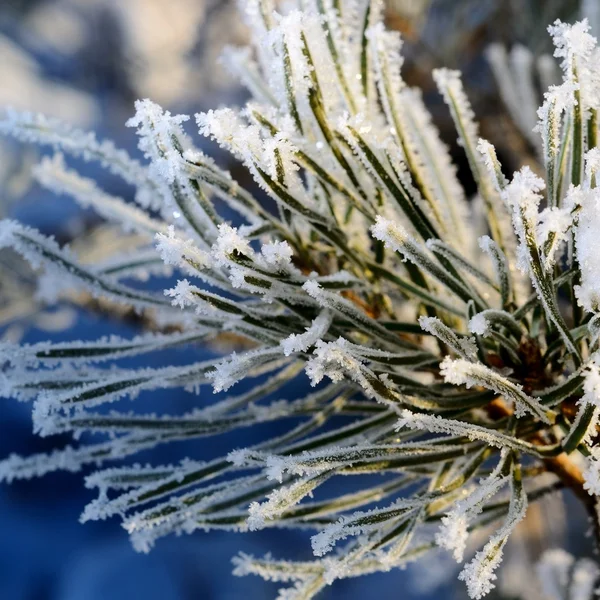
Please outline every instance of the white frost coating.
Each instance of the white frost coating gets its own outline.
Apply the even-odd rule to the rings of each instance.
[[[307,24],[307,16],[298,10],[291,10],[288,14],[280,18],[277,26],[272,29],[269,35],[269,41],[283,54],[287,55],[290,65],[287,70],[284,62],[281,70],[278,74],[280,78],[289,77],[291,87],[294,91],[297,100],[304,98],[311,87],[310,74],[310,67],[303,52],[304,44],[302,40],[302,34]],[[284,90],[286,86],[283,80],[279,84]]]
[[[498,578],[494,571],[501,565],[503,554],[502,548],[496,549],[486,545],[483,550],[477,552],[474,559],[465,566],[459,575],[459,579],[466,582],[469,597],[475,600],[479,600],[488,594],[495,588],[494,581]]]
[[[263,245],[261,249],[261,253],[264,260],[269,266],[279,271],[287,271],[290,267],[293,254],[293,250],[286,240],[281,242],[271,242]]]
[[[586,458],[586,465],[583,471],[584,483],[584,487],[590,495],[595,496],[600,495],[600,454],[597,449],[593,448],[590,456]]]
[[[588,193],[586,201],[582,203],[575,232],[577,258],[581,269],[581,285],[574,287],[578,302],[587,312],[597,312],[600,308],[600,246],[598,236],[600,229],[600,189],[596,188]]]
[[[597,57],[584,25],[561,29],[560,52],[572,55],[564,84],[549,91],[542,111],[548,178],[548,210],[539,213],[543,186],[530,172],[522,171],[508,185],[491,144],[477,141],[477,126],[457,72],[439,71],[436,76],[457,125],[481,197],[470,205],[419,92],[407,88],[401,78],[400,37],[384,30],[382,0],[239,0],[254,33],[253,47],[237,53],[236,67],[256,97],[240,109],[220,109],[195,116],[199,127],[243,164],[280,210],[265,206],[212,160],[193,148],[183,129],[187,116],[170,114],[149,101],[141,101],[130,124],[140,130],[140,146],[151,164],[141,165],[106,144],[41,119],[18,117],[12,135],[54,145],[60,151],[100,162],[144,191],[152,210],[142,212],[67,170],[59,158],[38,168],[39,179],[137,234],[118,237],[111,226],[96,238],[93,253],[81,244],[83,264],[46,237],[11,223],[0,225],[0,245],[10,245],[41,266],[50,265],[45,280],[55,294],[64,282],[145,311],[143,321],[178,333],[25,346],[0,345],[0,393],[35,402],[34,425],[42,434],[71,433],[85,442],[94,434],[103,440],[55,455],[0,461],[0,477],[15,478],[119,458],[174,441],[199,438],[284,419],[285,430],[269,430],[256,446],[211,461],[105,469],[87,480],[100,491],[82,519],[121,515],[136,549],[147,552],[161,537],[203,529],[240,530],[261,527],[310,528],[317,556],[336,550],[330,557],[298,563],[241,557],[238,571],[291,582],[281,599],[306,600],[335,579],[398,567],[425,553],[436,530],[428,522],[429,508],[443,518],[437,541],[461,559],[468,534],[489,518],[478,512],[506,482],[505,468],[546,458],[545,448],[534,443],[532,431],[549,432],[563,395],[584,378],[573,431],[586,424],[584,443],[590,443],[600,415],[600,364],[583,352],[583,368],[571,368],[578,350],[556,336],[546,320],[529,319],[551,305],[558,276],[561,292],[578,279],[563,277],[570,264],[558,258],[558,247],[580,221],[578,259],[592,270],[580,282],[585,293],[595,286],[594,241],[584,239],[585,210],[596,203],[600,153],[593,149],[585,156],[585,179],[564,194],[573,162],[573,121],[582,103],[583,149],[590,145],[587,126],[597,99]],[[246,377],[245,391],[184,412],[112,410],[107,403],[174,387],[195,391],[226,389]],[[524,393],[527,375],[510,347],[499,363],[491,350],[496,341],[474,339],[468,331],[481,335],[509,332],[515,340],[534,338],[549,351],[543,402]],[[515,476],[508,522],[462,574],[475,598],[491,589],[506,536],[519,518],[523,503]],[[518,47],[505,61],[522,125],[532,122],[532,56]],[[161,259],[187,276],[162,297],[121,282],[133,274],[156,275]],[[328,477],[361,473],[353,493],[304,501]],[[208,339],[218,358],[182,366],[167,366],[162,355],[184,345],[186,360]],[[499,395],[518,416],[529,411],[535,417],[507,431],[485,404]],[[517,255],[509,211],[521,240],[521,265],[538,279],[535,297],[515,274]],[[587,489],[600,492],[600,461],[594,451],[584,468]],[[159,368],[128,369],[120,361],[158,351]],[[305,368],[312,384],[327,383],[302,398],[294,395]],[[549,493],[548,479],[529,469],[528,489]],[[382,485],[361,484],[365,475],[385,472],[390,476]],[[501,454],[503,467],[489,476],[489,463]],[[494,239],[482,237],[478,254],[474,237],[487,230]],[[488,278],[488,256],[496,270],[497,282]],[[490,513],[494,519],[506,510],[500,503]],[[593,338],[598,329],[595,317],[588,327]],[[504,193],[510,212],[493,186]]]
[[[405,136],[406,128],[400,116],[402,109],[399,105],[402,101],[402,91],[406,87],[401,77],[401,70],[403,62],[401,51],[403,43],[399,33],[386,30],[383,22],[379,22],[367,30],[366,35],[373,45],[373,50],[372,54],[376,80],[385,115],[394,137]]]
[[[421,328],[425,331],[437,337],[444,342],[450,345],[454,351],[464,358],[469,359],[474,359],[477,354],[477,346],[475,340],[471,337],[463,337],[458,335],[451,329],[445,325],[436,317],[429,317],[421,316],[418,321]]]
[[[513,443],[509,437],[490,429],[481,426],[450,419],[444,418],[434,415],[429,415],[414,413],[407,409],[401,410],[401,417],[398,422],[396,428],[398,430],[405,428],[416,430],[460,436],[464,436],[472,440],[477,440],[482,441],[491,446],[499,448],[511,448],[518,449],[521,447]]]
[[[536,232],[539,246],[545,249],[545,257],[544,265],[547,271],[556,263],[556,254],[563,243],[567,241],[568,237],[567,235],[573,223],[573,219],[570,205],[563,208],[554,207],[545,209],[539,214]],[[546,245],[548,245],[548,249],[546,251]]]
[[[166,233],[157,233],[155,237],[157,250],[165,263],[179,268],[192,275],[197,274],[197,271],[209,267],[211,263],[210,256],[205,252],[199,249],[192,239],[184,239],[179,232],[176,231],[173,225],[170,225]]]
[[[557,327],[561,333],[563,340],[571,350],[577,352],[572,341],[566,332],[564,324],[558,316],[558,310],[552,294],[549,290],[550,284],[542,275],[538,266],[539,245],[536,236],[536,225],[538,218],[539,205],[542,198],[541,191],[545,189],[545,182],[533,173],[529,167],[525,166],[515,173],[512,180],[505,188],[502,193],[502,197],[512,213],[513,227],[518,239],[519,244],[517,250],[517,266],[521,272],[528,274],[541,303],[548,317]]]
[[[563,67],[566,71],[571,68],[574,59],[586,60],[590,58],[593,50],[596,44],[596,40],[589,32],[589,25],[586,18],[572,25],[556,20],[554,24],[548,27],[548,31],[552,37],[555,48],[554,56],[558,58],[563,58]]]
[[[588,151],[584,156],[585,162],[586,187],[592,187],[592,180],[595,176],[597,178],[600,171],[600,148],[596,147]]]
[[[262,144],[258,127],[245,125],[236,112],[228,108],[210,111],[194,115],[201,134],[214,140],[222,147],[229,150],[244,161],[256,159],[262,155]]]
[[[78,451],[71,446],[67,446],[61,450],[55,450],[48,454],[41,454],[22,457],[15,454],[11,454],[0,462],[0,482],[10,483],[14,480],[21,479],[29,479],[42,476],[50,472],[58,470],[65,470],[71,472],[78,472],[82,467],[82,462],[79,460]]]
[[[410,237],[405,229],[400,225],[382,216],[377,216],[375,224],[371,228],[371,232],[374,238],[380,241],[384,242],[385,246],[396,251],[402,251],[404,244]]]
[[[470,319],[469,324],[468,322],[469,331],[474,334],[484,336],[488,335],[489,329],[489,323],[484,314],[482,313],[478,313]]]
[[[195,305],[197,303],[197,299],[194,295],[194,291],[201,291],[195,286],[191,285],[187,279],[179,280],[174,288],[165,290],[165,295],[172,298],[171,304],[180,308],[183,309],[187,307]]]
[[[493,240],[488,235],[484,235],[478,238],[478,244],[480,248],[483,252],[490,254],[493,245],[495,244]]]
[[[361,387],[364,394],[369,398],[374,398],[384,403],[388,403],[395,394],[391,389],[385,377],[379,379],[365,364],[368,360],[353,350],[352,345],[345,339],[340,337],[337,341],[326,343],[322,340],[317,341],[313,354],[306,364],[305,371],[311,381],[311,385],[315,386],[322,381],[324,377],[328,377],[335,383],[347,379],[353,381]],[[383,392],[381,388],[386,388]]]
[[[302,287],[307,293],[308,295],[318,301],[322,298],[323,294],[323,288],[316,280],[312,279],[305,282]]]
[[[34,268],[39,268],[45,263],[42,250],[44,243],[52,248],[57,253],[61,252],[71,260],[75,260],[71,252],[66,248],[60,250],[58,245],[54,238],[47,238],[31,228],[26,227],[15,221],[7,220],[2,220],[0,223],[0,249],[7,248],[12,248],[21,254],[30,264]],[[27,243],[31,239],[33,243]],[[40,248],[38,251],[38,243]]]
[[[563,23],[558,20],[548,29],[553,38],[555,46],[555,56],[563,59],[561,64],[567,81],[579,83],[581,104],[584,112],[590,109],[598,109],[600,105],[599,93],[600,89],[600,78],[597,71],[597,67],[600,51],[597,47],[597,39],[591,35],[588,20],[584,19],[571,25]]]
[[[432,451],[421,443],[384,444],[380,445],[367,443],[364,436],[355,439],[356,443],[340,446],[331,446],[324,450],[305,451],[296,455],[284,456],[252,452],[237,452],[231,456],[231,460],[245,464],[252,464],[253,460],[259,464],[266,463],[265,472],[268,478],[282,482],[285,473],[302,476],[320,474],[340,467],[351,466],[358,461],[365,463],[372,462],[374,467],[378,467],[381,460],[390,459],[392,455],[403,456],[424,456]],[[455,446],[439,444],[432,453],[455,450]]]
[[[478,237],[478,244],[480,249],[491,259],[496,278],[500,285],[502,293],[507,295],[506,301],[510,300],[511,288],[510,268],[506,257],[504,253],[497,243],[493,239],[486,235]]]
[[[268,581],[281,582],[296,581],[305,582],[308,573],[319,573],[321,569],[319,565],[308,563],[299,563],[287,561],[275,560],[268,555],[265,558],[259,559],[245,553],[241,552],[231,560],[234,566],[233,575],[238,576],[245,576],[249,574],[258,575]],[[280,599],[285,600],[280,592]]]
[[[488,141],[480,137],[477,144],[477,150],[482,157],[485,166],[488,172],[492,176],[497,191],[500,192],[507,182],[502,172],[501,166],[497,157],[495,147]]]
[[[133,434],[129,434],[116,440],[85,445],[75,448],[68,446],[60,450],[55,450],[49,454],[43,453],[23,457],[13,454],[0,462],[0,481],[11,481],[41,476],[59,470],[78,471],[85,465],[92,464],[99,465],[105,460],[122,459],[141,450],[154,446],[154,442],[144,436],[140,438]]]
[[[328,310],[324,310],[319,315],[306,330],[306,333],[300,334],[292,334],[280,342],[285,356],[300,352],[306,352],[310,347],[314,345],[327,333],[332,321],[332,313]]]
[[[579,85],[569,80],[565,80],[562,84],[550,86],[544,96],[544,102],[537,112],[539,120],[537,128],[541,136],[545,151],[545,158],[553,157],[560,151],[561,129],[561,118],[563,113],[567,113],[572,109],[575,104],[575,92],[579,89]]]
[[[326,375],[334,382],[338,382],[343,380],[345,370],[354,370],[358,376],[359,370],[359,361],[351,355],[347,348],[348,342],[344,338],[340,338],[334,342],[327,343],[320,340],[316,342],[316,348],[313,355],[306,365],[306,372],[310,379],[313,386],[318,385]]]
[[[465,255],[471,255],[473,241],[470,212],[467,205],[464,191],[458,180],[455,167],[452,162],[448,148],[441,140],[423,100],[421,92],[416,88],[404,88],[401,93],[400,106],[397,115],[403,123],[403,134],[407,155],[410,156],[415,169],[421,169],[420,174],[423,184],[440,204],[442,219],[441,228],[447,231],[447,241],[452,241],[456,248],[464,249]]]
[[[97,363],[122,357],[132,356],[193,342],[213,334],[207,329],[197,328],[182,333],[164,334],[150,334],[137,336],[127,339],[116,336],[107,336],[91,341],[74,341],[50,344],[49,342],[42,342],[30,345],[19,345],[0,342],[0,364],[6,361],[14,366],[28,366],[34,367],[40,364],[54,365]]]
[[[391,337],[390,332],[375,319],[368,316],[352,302],[340,294],[324,289],[317,280],[312,278],[315,275],[311,274],[311,278],[303,284],[302,289],[321,306],[324,308],[329,308],[336,313],[341,315],[344,319],[348,319],[358,326],[362,331],[371,333],[371,335],[376,334],[384,340],[389,341]],[[352,280],[345,271],[341,271],[336,275],[320,279],[324,282],[326,281],[333,282],[341,282],[348,285]],[[396,340],[394,337],[394,344]]]
[[[458,563],[463,561],[468,535],[468,529],[469,521],[478,515],[483,509],[486,503],[509,481],[509,477],[502,477],[495,471],[486,479],[482,479],[466,498],[459,500],[447,514],[442,519],[442,523],[435,538],[438,545],[452,552],[454,558]]]
[[[128,467],[104,469],[98,472],[98,477],[86,479],[86,487],[99,487],[99,497],[86,508],[80,519],[81,522],[92,520],[102,520],[117,514],[124,514],[128,507],[139,506],[144,495],[157,489],[166,484],[181,484],[186,476],[192,473],[196,473],[215,464],[183,459],[176,469],[172,469],[167,465],[162,468],[150,469],[143,468],[139,469]],[[110,499],[105,492],[111,489],[122,487],[123,478],[130,481],[132,476],[141,475],[140,485],[127,486],[133,489]],[[122,524],[129,529],[134,530],[141,528],[144,524],[142,519],[143,513],[137,512],[137,518]],[[151,478],[146,476],[151,473]],[[157,524],[157,518],[153,524]]]
[[[460,359],[451,359],[450,357],[446,357],[441,368],[441,372],[447,382],[456,385],[464,385],[471,386],[479,384],[470,378],[474,372],[474,367],[488,369],[483,365],[474,365],[473,363]]]
[[[272,362],[280,358],[280,351],[268,348],[251,351],[238,356],[234,351],[227,359],[216,365],[215,369],[208,374],[209,379],[212,380],[214,393],[227,390],[239,381],[247,376],[251,376],[253,372],[259,374],[257,368],[267,363]],[[276,365],[268,369],[273,370]]]
[[[301,193],[302,188],[297,173],[300,167],[298,166],[296,156],[298,149],[290,140],[286,132],[278,132],[274,138],[269,139],[264,142],[262,159],[268,173],[273,180],[278,180],[289,188],[295,193]]]
[[[392,100],[399,95],[404,87],[404,83],[401,77],[401,71],[404,59],[401,53],[402,51],[403,41],[399,32],[386,30],[384,23],[378,22],[366,31],[367,39],[374,43],[374,51],[373,56],[375,69],[379,84],[383,86],[387,83],[390,93],[385,95]],[[385,107],[389,114],[391,114],[391,107]]]
[[[290,509],[300,502],[305,496],[311,496],[314,489],[330,477],[326,474],[324,475],[318,475],[312,478],[300,479],[289,485],[276,489],[267,496],[267,500],[262,503],[255,502],[251,503],[248,510],[249,514],[247,524],[250,530],[257,530],[263,528],[268,522],[274,520],[287,510]]]
[[[311,538],[312,549],[315,556],[322,556],[331,551],[337,541],[345,539],[350,536],[357,536],[375,530],[381,521],[403,516],[423,503],[423,500],[413,499],[407,500],[401,499],[384,508],[377,508],[367,511],[358,511],[350,515],[344,515],[336,522],[328,526],[322,531]]]
[[[206,113],[196,114],[196,120],[201,134],[215,140],[223,147],[240,159],[250,171],[256,183],[277,202],[281,205],[288,207],[290,202],[280,196],[277,185],[285,188],[284,182],[275,182],[269,175],[269,164],[264,164],[265,152],[265,144],[269,141],[262,138],[260,127],[255,124],[247,125],[235,111],[227,108],[215,111],[211,110]],[[288,195],[294,199],[293,211],[303,215],[314,207],[313,197],[307,193],[298,175],[288,169],[287,180],[290,185],[290,189],[286,190]],[[320,222],[325,222],[325,218],[312,212]],[[288,143],[286,147],[288,153],[286,158],[290,158],[291,147]]]
[[[248,240],[244,238],[238,233],[238,229],[222,223],[218,228],[219,234],[214,244],[211,249],[211,253],[216,265],[220,266],[224,266],[231,262],[231,255],[237,253],[248,257],[252,257],[254,253],[251,248]]]
[[[56,391],[45,390],[39,393],[34,403],[32,414],[33,414],[34,431],[42,436],[51,435],[60,431],[63,415],[69,416],[72,411],[80,411],[116,401],[125,396],[133,399],[142,391],[150,389],[163,389],[183,387],[189,391],[197,391],[200,385],[208,382],[207,372],[213,365],[213,361],[198,362],[183,366],[170,366],[154,369],[149,368],[133,370],[115,368],[108,372],[104,371],[88,381],[84,380],[73,386],[67,386],[65,392],[60,388]]]
[[[455,509],[441,519],[441,525],[435,536],[436,544],[440,547],[452,552],[453,558],[458,562],[462,562],[468,538],[468,522],[467,517]]]
[[[347,112],[337,119],[336,129],[344,138],[368,174],[380,185],[382,189],[386,189],[386,183],[382,177],[380,170],[376,168],[362,145],[367,144],[371,149],[386,155],[392,164],[397,177],[401,183],[402,187],[406,189],[415,203],[422,206],[422,200],[411,183],[404,163],[401,159],[402,155],[398,147],[394,147],[388,131],[375,127],[372,118],[362,112],[351,116]]]
[[[150,162],[148,171],[158,191],[162,197],[161,214],[168,223],[175,218],[181,218],[187,229],[198,239],[198,243],[206,243],[206,239],[214,237],[216,233],[216,224],[219,220],[212,206],[205,200],[199,184],[195,187],[191,184],[186,161],[183,156],[191,143],[183,131],[182,124],[190,118],[186,115],[172,115],[149,99],[135,101],[136,114],[126,122],[126,126],[135,128],[139,138],[138,146]]]
[[[446,382],[456,385],[465,385],[469,388],[477,385],[481,385],[501,395],[515,403],[515,413],[518,418],[528,412],[544,422],[550,423],[550,418],[544,406],[536,399],[527,395],[520,384],[514,383],[485,365],[480,363],[475,363],[462,359],[454,359],[446,355],[440,366],[440,371]]]
[[[489,593],[495,586],[494,581],[498,578],[494,572],[502,561],[503,550],[509,536],[517,525],[522,521],[525,516],[527,508],[527,496],[521,488],[517,489],[511,480],[511,499],[508,513],[504,524],[490,539],[481,551],[477,552],[473,560],[466,565],[459,575],[459,579],[465,581],[470,598],[474,600],[479,600]]]
[[[522,237],[522,226],[518,224],[522,218],[526,219],[535,223],[537,221],[539,204],[542,198],[540,192],[545,189],[545,182],[539,177],[528,167],[524,167],[514,174],[513,178],[506,187],[503,193],[503,197],[508,205],[516,215],[513,219],[517,233],[520,238],[522,243],[525,243]],[[519,214],[520,209],[524,214],[523,218]]]
[[[173,137],[178,139],[183,138],[183,132],[181,124],[190,118],[186,115],[173,115],[168,111],[163,111],[160,106],[147,99],[135,101],[136,114],[125,123],[129,127],[136,128],[140,137],[139,147],[150,161],[157,174],[171,184],[181,177],[184,172],[184,163],[181,153],[174,146]]]
[[[11,135],[20,140],[49,146],[89,162],[97,161],[105,168],[137,188],[136,201],[142,207],[154,209],[158,208],[158,199],[154,186],[145,169],[138,161],[131,158],[124,150],[116,148],[112,142],[106,140],[99,142],[94,133],[78,130],[58,120],[44,115],[17,111],[10,108],[6,110],[5,120],[0,121],[0,133]]]
[[[462,127],[458,140],[459,145],[466,147],[477,148],[478,130],[474,120],[474,114],[463,87],[460,71],[452,70],[445,68],[433,70],[433,78],[440,92],[443,96],[445,102],[449,107],[455,119],[461,123]]]
[[[584,372],[585,377],[583,386],[584,394],[580,401],[599,407],[600,407],[600,367],[597,365],[598,357],[597,354],[594,358],[595,362],[591,362],[587,367]]]
[[[40,184],[59,195],[64,194],[70,196],[78,202],[81,206],[92,209],[103,218],[116,223],[126,232],[131,231],[147,235],[152,235],[165,230],[165,224],[148,216],[146,212],[134,206],[128,204],[120,198],[112,196],[102,191],[93,180],[81,176],[76,172],[66,167],[62,154],[56,154],[53,158],[45,157],[38,166],[33,169],[33,175]]]
[[[48,294],[44,296],[48,301],[54,301],[66,288],[85,289],[95,297],[106,297],[116,302],[129,304],[139,311],[149,307],[156,308],[168,308],[168,304],[161,298],[114,282],[83,265],[79,264],[70,249],[66,247],[60,248],[55,239],[44,236],[37,231],[11,220],[2,220],[0,224],[0,249],[10,247],[24,258],[35,269],[43,268],[45,275],[45,282],[51,285],[43,290]]]

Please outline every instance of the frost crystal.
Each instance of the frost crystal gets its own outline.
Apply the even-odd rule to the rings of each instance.
[[[240,236],[237,229],[226,224],[219,225],[219,235],[211,251],[212,256],[218,266],[224,266],[231,260],[231,256],[241,255],[244,256],[251,256],[253,253],[247,240]]]
[[[199,289],[190,284],[188,280],[184,279],[177,282],[177,284],[174,288],[165,291],[165,295],[173,298],[172,303],[173,306],[177,306],[183,309],[194,304],[195,302],[194,291]]]
[[[472,333],[483,336],[487,335],[488,331],[489,324],[483,313],[479,313],[470,319],[469,324],[469,329]]]
[[[463,569],[459,575],[459,579],[465,581],[469,596],[475,600],[479,600],[488,594],[495,586],[494,581],[498,578],[494,572],[499,566],[502,559],[504,547],[510,534],[519,522],[524,518],[527,508],[527,495],[523,492],[520,482],[511,482],[511,498],[508,512],[505,523],[491,538],[481,551],[477,552],[475,556]]]
[[[314,320],[310,327],[306,328],[306,333],[302,334],[292,334],[281,342],[282,349],[286,357],[294,353],[301,352],[305,352],[312,346],[318,343],[327,332],[331,324],[332,318],[330,311],[325,310]]]
[[[127,127],[137,128],[137,132],[140,137],[139,147],[147,158],[151,161],[159,176],[163,177],[167,182],[172,183],[181,175],[183,167],[181,152],[175,147],[173,140],[183,136],[181,124],[190,118],[185,115],[178,115],[172,116],[169,111],[165,111],[158,105],[146,99],[137,101],[135,105],[136,111],[135,115],[126,122]]]
[[[210,264],[210,256],[196,247],[192,239],[185,240],[180,238],[176,232],[173,225],[170,225],[167,234],[159,233],[156,234],[156,248],[160,254],[161,258],[166,264],[178,267],[193,275],[196,270],[207,268]]]
[[[436,536],[436,543],[446,549],[452,551],[454,559],[458,562],[462,562],[467,543],[469,522],[481,512],[486,502],[494,496],[509,480],[505,477],[499,477],[496,472],[488,478],[479,482],[478,487],[472,491],[466,498],[457,502],[454,507],[442,520],[442,524]]]
[[[288,242],[284,241],[282,242],[273,242],[263,245],[261,249],[262,256],[268,265],[277,269],[285,271],[290,268],[293,251]]]
[[[595,312],[600,309],[600,256],[597,231],[600,226],[600,193],[597,189],[586,195],[585,201],[581,203],[581,208],[578,218],[575,236],[577,256],[581,271],[581,284],[575,288],[579,303],[586,311]]]

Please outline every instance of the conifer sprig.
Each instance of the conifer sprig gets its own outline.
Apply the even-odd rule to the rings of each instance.
[[[564,486],[574,487],[592,514],[600,488],[600,452],[597,447],[600,388],[597,314],[600,309],[600,198],[597,186],[600,150],[596,148],[600,53],[585,21],[550,27],[565,80],[548,91],[538,115],[545,180],[525,167],[507,179],[492,145],[481,139],[459,73],[441,68],[433,76],[450,111],[479,192],[470,203],[419,92],[403,83],[400,35],[384,28],[380,0],[305,0],[279,15],[270,0],[250,0],[241,3],[253,40],[252,53],[229,53],[256,96],[242,109],[225,108],[195,115],[199,133],[214,140],[243,164],[262,192],[245,188],[196,147],[184,128],[189,116],[171,114],[149,100],[141,100],[127,125],[136,129],[143,163],[108,143],[41,116],[8,112],[0,124],[2,133],[54,148],[55,155],[36,168],[38,182],[55,192],[67,195],[138,237],[138,245],[129,257],[115,256],[105,265],[83,265],[72,251],[38,232],[10,220],[0,223],[0,247],[11,247],[43,272],[44,292],[54,298],[67,288],[86,291],[152,316],[165,332],[132,338],[0,347],[0,391],[33,404],[34,427],[42,435],[94,432],[103,438],[42,455],[7,458],[0,463],[0,479],[14,480],[95,463],[100,469],[86,479],[100,494],[84,511],[83,521],[120,514],[136,549],[147,552],[162,536],[201,529],[251,530],[270,527],[310,529],[315,559],[297,563],[239,555],[234,572],[290,583],[280,598],[311,598],[334,580],[403,566],[441,545],[462,562],[470,534],[494,522],[499,527],[459,574],[473,599],[491,591],[506,542],[531,503]],[[105,464],[156,446],[213,435],[275,421],[288,423],[286,432],[218,459],[141,467]],[[163,350],[215,342],[233,333],[241,347],[218,360],[131,369],[121,361]],[[199,395],[197,407],[184,415],[121,411],[120,400],[147,390],[181,388]],[[67,168],[64,155],[97,162],[136,188],[134,204],[105,193],[98,184]],[[177,273],[177,284],[160,295],[132,284],[132,277],[152,276],[160,259]],[[336,497],[327,484],[341,476],[361,475],[353,491]],[[283,388],[308,376],[315,391],[283,401]],[[250,380],[248,391],[236,392],[237,382]],[[276,203],[273,212],[263,206],[266,195]],[[206,398],[211,388],[220,394],[215,402]]]

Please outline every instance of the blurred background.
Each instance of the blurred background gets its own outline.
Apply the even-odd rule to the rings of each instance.
[[[218,61],[225,45],[243,45],[247,35],[234,3],[228,0],[0,0],[0,106],[45,113],[112,140],[136,155],[134,133],[123,126],[137,98],[149,97],[173,112],[193,113],[223,104],[242,104],[247,96]],[[91,497],[80,474],[61,474],[0,487],[0,600],[262,599],[275,597],[277,586],[252,577],[231,578],[230,558],[239,551],[302,558],[311,550],[306,536],[299,533],[270,531],[251,534],[200,534],[161,542],[149,556],[135,554],[117,520],[80,525],[77,517]],[[558,77],[545,27],[555,19],[573,20],[587,15],[595,32],[600,32],[600,2],[591,0],[387,0],[387,24],[402,32],[405,42],[405,80],[422,88],[437,123],[456,157],[465,187],[474,191],[445,109],[433,87],[431,68],[445,66],[461,69],[484,135],[497,145],[500,157],[510,172],[523,162],[537,165],[537,140],[531,132],[542,89]],[[48,307],[36,300],[34,277],[14,255],[0,252],[0,339],[30,343],[44,340],[93,339],[109,333],[133,337],[144,325],[130,315],[109,313],[104,305],[81,296],[67,298],[57,306]],[[64,197],[57,198],[33,184],[28,173],[41,154],[39,149],[0,138],[0,217],[16,218],[77,247],[78,252],[92,261],[99,248],[120,242],[105,225]],[[545,546],[566,543],[563,522],[566,509],[574,531],[586,528],[577,505],[568,498],[566,508],[557,500],[531,511],[527,526],[513,543],[505,568],[512,573],[496,597],[534,599],[541,598],[531,576],[531,565]],[[330,599],[399,598],[446,598],[465,598],[465,590],[447,575],[459,569],[442,554],[424,565],[399,572],[337,583],[323,595]],[[38,439],[31,434],[30,406],[0,398],[0,456],[46,451],[69,442],[65,439]],[[241,438],[237,432],[235,439],[222,437],[138,457],[139,462],[169,462],[185,455],[210,458],[234,446],[249,445],[258,434]],[[119,188],[119,181],[102,179],[106,191],[127,197],[131,190]],[[190,397],[168,393],[168,403],[189,407]],[[164,402],[167,394],[154,393],[145,408]],[[523,97],[518,106],[511,106],[510,85]],[[590,552],[587,545],[575,547],[578,557]],[[86,175],[98,175],[90,165],[85,165]],[[199,356],[210,356],[210,350],[197,349]],[[236,165],[223,164],[237,176]],[[76,241],[85,231],[87,243]],[[152,355],[158,366],[162,356]]]

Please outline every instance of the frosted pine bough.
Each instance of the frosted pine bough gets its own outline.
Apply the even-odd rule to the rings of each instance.
[[[311,530],[315,559],[297,563],[240,555],[234,571],[289,583],[280,598],[309,598],[337,579],[400,567],[441,546],[462,563],[470,533],[491,526],[487,543],[466,563],[460,575],[472,598],[481,598],[494,587],[505,544],[533,501],[571,486],[597,524],[596,503],[600,488],[600,454],[595,446],[600,406],[600,294],[597,111],[600,100],[597,47],[585,23],[551,26],[565,81],[547,92],[539,117],[544,179],[526,166],[507,180],[491,144],[481,139],[458,73],[442,69],[433,76],[450,110],[479,191],[469,204],[418,91],[406,87],[401,78],[401,40],[383,25],[380,2],[307,1],[279,16],[267,0],[242,3],[254,42],[254,52],[231,54],[254,98],[243,110],[221,109],[195,116],[200,131],[238,158],[277,207],[272,211],[195,147],[182,127],[190,117],[170,114],[148,100],[139,101],[128,125],[137,131],[144,164],[110,144],[41,116],[9,112],[0,127],[4,133],[52,147],[57,154],[35,170],[38,181],[48,188],[76,199],[139,240],[136,251],[89,266],[51,239],[10,220],[0,224],[0,245],[14,248],[43,272],[41,290],[51,300],[69,288],[82,289],[151,316],[162,332],[131,338],[0,348],[2,393],[33,404],[34,430],[44,436],[72,431],[76,443],[49,455],[11,456],[0,463],[0,477],[7,481],[98,464],[85,483],[99,490],[98,498],[85,509],[82,520],[120,515],[136,549],[147,552],[162,536],[201,529],[246,530],[295,527]],[[212,461],[187,460],[177,465],[105,466],[152,447],[281,420],[290,425],[286,433]],[[246,343],[223,360],[137,369],[125,368],[121,360],[161,350],[218,341],[225,333]],[[131,413],[115,402],[153,389],[183,388],[198,395],[198,408],[184,415]],[[67,168],[63,154],[98,162],[136,188],[135,204],[106,194],[98,184]],[[178,283],[160,296],[135,280],[163,274],[166,266],[176,271]],[[370,475],[346,495],[330,495],[326,483],[340,476]],[[283,401],[280,390],[307,375],[315,389],[308,396]],[[241,394],[234,386],[246,378],[254,384]],[[208,397],[211,387],[220,394],[215,402]]]

